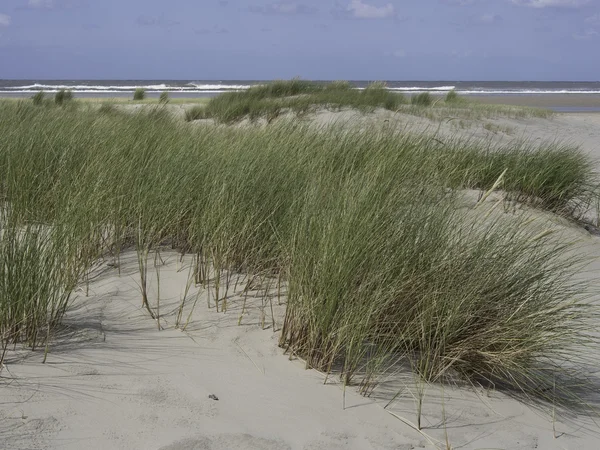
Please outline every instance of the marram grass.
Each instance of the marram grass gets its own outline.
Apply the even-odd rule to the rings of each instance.
[[[211,118],[220,123],[231,124],[248,118],[251,122],[263,117],[268,123],[287,112],[300,117],[320,109],[335,111],[347,108],[370,112],[378,108],[420,116],[439,121],[451,118],[474,119],[501,117],[517,118],[528,117],[536,117],[547,118],[552,116],[552,112],[545,109],[483,104],[471,102],[451,90],[445,98],[425,92],[413,95],[408,99],[401,94],[388,89],[384,82],[373,82],[363,89],[354,89],[350,83],[343,81],[336,81],[328,83],[318,83],[295,79],[287,81],[277,81],[261,85],[254,86],[242,91],[223,93],[209,100],[204,109],[196,107],[186,111],[186,120],[190,121],[202,118]]]
[[[461,198],[462,188],[499,189],[553,211],[576,215],[597,196],[593,163],[577,149],[553,146],[537,148],[516,144],[492,152],[473,143],[448,142],[443,148],[428,136],[414,136],[382,130],[353,131],[336,127],[315,131],[307,125],[282,122],[266,128],[192,127],[169,116],[162,107],[129,115],[95,108],[37,108],[30,102],[9,102],[0,107],[0,166],[1,236],[0,335],[3,347],[18,341],[34,346],[44,342],[72,300],[74,285],[85,283],[86,273],[100,255],[136,248],[140,270],[140,303],[152,316],[160,313],[144,293],[150,253],[166,242],[210,265],[213,272],[277,273],[288,287],[287,309],[280,342],[289,353],[303,357],[310,366],[341,375],[346,383],[359,382],[367,392],[392,362],[406,361],[423,380],[440,381],[453,377],[475,383],[483,380],[534,396],[567,405],[576,398],[563,382],[556,390],[553,380],[570,377],[572,368],[586,364],[586,356],[598,351],[597,342],[591,338],[598,309],[589,299],[594,292],[575,278],[584,262],[575,256],[575,247],[541,222],[491,211],[485,202],[465,208]],[[213,300],[220,312],[227,309],[224,287],[208,280],[217,294]],[[300,82],[293,92],[310,96],[310,89]],[[272,91],[281,98],[290,92],[280,86]],[[376,86],[369,95],[381,95]]]

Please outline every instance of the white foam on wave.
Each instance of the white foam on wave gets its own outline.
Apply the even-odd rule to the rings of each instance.
[[[421,92],[438,91],[449,91],[455,89],[455,86],[440,86],[438,87],[390,87],[386,88],[389,90],[396,91],[403,91],[412,92],[417,91]]]
[[[200,92],[232,90],[240,90],[249,88],[251,86],[235,85],[199,85],[177,86],[168,86],[164,84],[154,85],[140,85],[136,86],[130,85],[112,85],[108,86],[92,85],[62,85],[40,84],[37,83],[32,85],[3,87],[0,92],[28,92],[32,91],[45,90],[49,91],[54,90],[68,89],[77,92],[109,92],[113,91],[118,92],[126,91],[126,92],[141,88],[151,91],[163,91]]]
[[[510,95],[514,94],[519,95],[541,95],[564,94],[600,94],[600,90],[571,90],[567,89],[555,90],[498,90],[481,89],[483,90],[457,90],[457,93],[468,95],[478,94],[483,95]]]
[[[73,90],[73,93],[78,94],[128,94],[128,91],[118,90],[104,90],[100,91],[96,90]],[[173,93],[182,92],[202,94],[218,94],[223,92],[223,90],[205,90],[201,91],[195,90],[189,90],[185,91],[168,91]],[[0,89],[0,94],[32,94],[38,91],[26,90],[11,90],[9,91]],[[58,93],[60,89],[45,89],[44,92],[48,94]],[[147,91],[153,93],[158,93],[162,91]]]
[[[234,85],[212,84],[201,84],[189,83],[189,85],[193,86],[197,89],[204,90],[244,90],[253,86],[251,85]]]
[[[227,84],[210,84],[192,83],[182,86],[169,86],[165,84],[147,85],[90,85],[42,84],[36,83],[29,85],[0,87],[0,93],[26,94],[43,90],[50,93],[63,89],[68,89],[76,93],[86,94],[103,93],[130,93],[138,88],[142,88],[151,93],[166,91],[176,93],[217,93],[244,90],[257,85]],[[564,94],[586,94],[591,95],[600,94],[600,89],[500,89],[478,88],[458,89],[454,86],[439,86],[429,87],[408,86],[404,87],[388,87],[387,89],[394,92],[400,92],[415,94],[426,92],[439,93],[445,93],[454,89],[460,94],[467,95],[541,95]],[[364,87],[360,87],[356,90],[364,90]]]

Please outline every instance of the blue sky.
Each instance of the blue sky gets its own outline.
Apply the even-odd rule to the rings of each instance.
[[[0,0],[0,78],[49,79],[269,79],[299,77],[310,79],[483,80],[600,80],[600,0],[281,0]]]

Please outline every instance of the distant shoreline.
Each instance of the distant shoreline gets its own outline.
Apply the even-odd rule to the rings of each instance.
[[[600,94],[578,94],[574,93],[564,94],[548,94],[459,94],[472,101],[490,104],[502,104],[520,106],[545,108],[560,112],[600,112]],[[132,98],[132,93],[128,92],[110,93],[96,92],[94,93],[75,93],[75,97],[81,99],[117,99]],[[190,99],[190,100],[215,97],[221,93],[191,92],[176,92],[170,91],[169,96],[173,99]],[[33,94],[29,93],[0,93],[0,98],[29,98]],[[147,92],[147,98],[159,98],[160,92]],[[442,95],[431,93],[436,97]]]

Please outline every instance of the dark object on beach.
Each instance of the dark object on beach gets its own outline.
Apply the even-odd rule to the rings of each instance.
[[[211,393],[208,397],[213,400],[218,401],[219,399],[216,395],[212,394]]]

